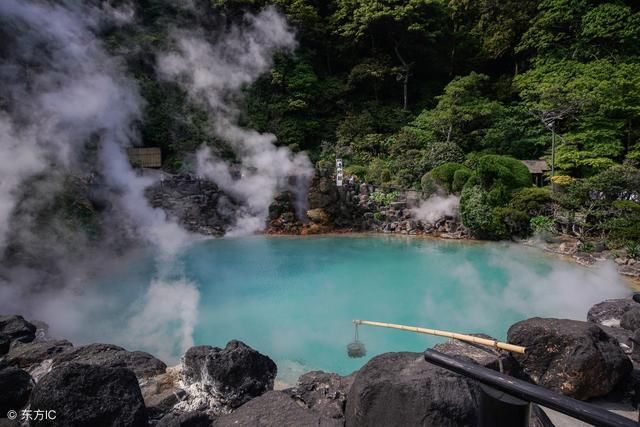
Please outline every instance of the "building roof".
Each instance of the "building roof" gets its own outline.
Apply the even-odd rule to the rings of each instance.
[[[531,174],[541,174],[545,172],[550,170],[549,166],[545,160],[520,160],[528,169]]]

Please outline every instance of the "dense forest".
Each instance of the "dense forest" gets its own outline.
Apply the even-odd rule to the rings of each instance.
[[[245,13],[273,5],[284,14],[296,30],[298,45],[294,52],[278,54],[272,71],[244,90],[242,124],[277,136],[279,144],[307,153],[318,168],[330,167],[337,156],[344,159],[347,173],[369,183],[430,191],[440,188],[461,195],[461,218],[478,237],[496,239],[567,226],[583,240],[598,237],[618,246],[636,247],[640,237],[639,173],[640,153],[640,3],[630,0],[605,1],[599,0],[379,0],[195,0],[192,8],[178,7],[172,0],[139,0],[136,22],[104,36],[110,49],[125,56],[147,102],[142,129],[143,145],[162,147],[167,170],[187,169],[189,153],[205,142],[224,153],[224,142],[211,140],[205,114],[192,104],[176,85],[155,79],[152,53],[171,44],[166,32],[177,22],[194,22],[212,29],[242,20]],[[546,159],[550,165],[553,157],[553,186],[533,187],[525,166],[513,159]],[[550,152],[555,137],[555,153]]]

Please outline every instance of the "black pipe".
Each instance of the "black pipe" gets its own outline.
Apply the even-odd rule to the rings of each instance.
[[[591,404],[574,399],[554,392],[544,388],[469,362],[459,360],[428,348],[424,355],[426,361],[475,380],[494,389],[501,391],[517,398],[538,404],[565,414],[598,427],[638,427],[640,424],[629,419]]]

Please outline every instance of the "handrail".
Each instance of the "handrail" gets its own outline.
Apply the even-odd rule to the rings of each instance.
[[[424,354],[425,360],[431,363],[475,380],[481,383],[520,399],[538,404],[565,414],[598,427],[638,427],[639,424],[629,419],[591,404],[562,395],[539,386],[526,382],[470,362],[463,361],[449,356],[429,348]]]

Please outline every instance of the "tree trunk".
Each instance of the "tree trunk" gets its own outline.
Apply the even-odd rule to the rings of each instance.
[[[394,49],[394,50],[398,59],[402,64],[402,72],[399,77],[403,82],[403,106],[404,110],[408,110],[408,87],[410,75],[411,64],[407,63],[404,59],[400,53],[399,48],[397,42]]]

